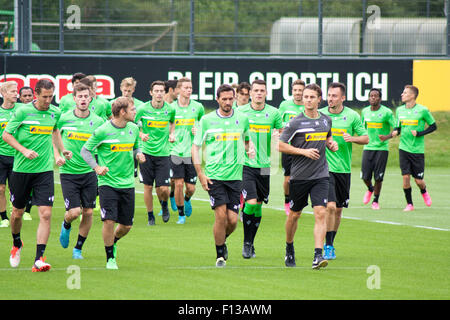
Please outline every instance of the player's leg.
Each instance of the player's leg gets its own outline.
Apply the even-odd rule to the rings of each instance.
[[[39,223],[37,233],[37,240],[35,262],[32,269],[33,272],[38,272],[47,271],[52,267],[45,260],[44,254],[50,233],[52,210],[54,198],[54,175],[53,171],[49,171],[36,174],[32,182],[33,198],[33,202],[38,207]]]
[[[253,225],[255,222],[255,215],[258,209],[257,195],[257,185],[256,170],[253,168],[244,165],[243,170],[243,183],[242,192],[244,199],[245,205],[243,211],[243,223],[244,241],[243,245],[242,256],[246,259],[251,258],[252,254],[252,242],[254,229]]]
[[[425,203],[427,206],[431,206],[432,202],[431,198],[426,188],[426,184],[424,180],[425,162],[424,154],[410,154],[412,161],[412,175],[415,180],[416,185],[419,187],[420,191]]]
[[[170,211],[169,213],[168,203],[170,192],[169,188],[170,184],[170,157],[154,157],[155,161],[155,181],[156,193],[159,201],[161,205],[161,215],[164,217],[170,217]]]
[[[61,228],[59,240],[63,248],[67,248],[69,244],[71,228],[71,224],[74,220],[78,218],[81,213],[81,193],[82,189],[80,184],[82,181],[82,175],[68,174],[60,174],[60,178],[62,191],[63,196],[66,210],[63,221],[61,225]]]
[[[402,177],[403,183],[403,190],[407,204],[404,210],[402,210],[406,212],[409,211],[413,211],[414,209],[412,198],[412,191],[410,182],[410,178],[412,171],[412,164],[409,158],[409,153],[403,150],[399,149],[399,160]]]
[[[312,181],[312,185],[310,190],[310,194],[314,215],[315,220],[314,231],[314,243],[315,241],[314,257],[312,265],[312,269],[318,269],[327,266],[328,262],[322,255],[322,249],[324,246],[324,239],[326,235],[327,231],[327,204],[329,192],[329,178],[323,178]]]
[[[9,227],[10,223],[7,214],[7,207],[6,188],[6,184],[8,180],[8,184],[9,183],[13,167],[14,157],[0,155],[0,227]]]
[[[302,210],[308,203],[307,199],[309,192],[309,186],[308,181],[290,180],[290,211],[289,215],[286,220],[285,227],[286,238],[285,261],[285,265],[288,267],[295,267],[296,265],[295,259],[294,240],[295,234],[297,230],[298,226],[298,221],[301,215]]]
[[[7,215],[7,211],[6,209],[7,205],[6,194],[6,184],[0,184],[0,227],[9,227],[9,219]]]
[[[184,200],[185,214],[188,218],[192,213],[192,208],[191,199],[195,192],[195,186],[197,179],[197,175],[191,159],[189,159],[188,163],[185,164],[185,175],[184,179],[185,183],[185,189]]]
[[[118,219],[118,212],[120,197],[117,192],[117,190],[109,186],[100,186],[98,189],[99,193],[99,197],[101,209],[101,219],[103,223],[102,230],[102,236],[104,244],[107,262],[106,267],[108,269],[118,269],[115,258],[114,253],[114,230],[115,224]]]
[[[361,173],[361,177],[367,187],[367,190],[365,194],[364,193],[363,202],[364,204],[368,204],[370,202],[372,195],[374,192],[374,187],[372,183],[373,165],[374,167],[373,158],[373,151],[369,150],[363,150],[362,158]]]
[[[227,204],[220,204],[222,205],[215,206],[214,210],[215,218],[213,229],[214,238],[216,250],[216,267],[224,267],[226,263],[225,255],[226,249],[225,242],[228,222],[227,211]]]
[[[289,155],[282,153],[281,158],[282,166],[284,173],[283,187],[284,195],[284,206],[286,215],[288,216],[290,211],[289,205],[290,199],[289,194],[289,185],[291,166],[292,161],[292,157]]]
[[[379,151],[375,151],[374,171],[373,173],[375,182],[374,189],[374,198],[372,204],[372,209],[379,210],[379,199],[380,195],[386,167],[388,159],[388,151],[381,150]]]
[[[155,180],[155,173],[156,169],[157,169],[153,160],[153,157],[149,155],[144,153],[146,161],[140,165],[140,173],[142,177],[144,186],[144,202],[146,206],[148,217],[148,225],[150,226],[155,225],[155,219],[153,205],[153,184]]]
[[[169,196],[171,208],[173,211],[177,211],[177,208],[175,200],[175,186],[174,181],[171,177],[170,182],[170,192]]]

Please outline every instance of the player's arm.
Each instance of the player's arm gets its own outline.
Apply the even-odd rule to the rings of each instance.
[[[22,153],[25,157],[29,159],[33,159],[38,158],[39,154],[33,150],[25,148],[24,146],[19,143],[13,135],[20,126],[21,126],[23,117],[24,116],[20,109],[12,116],[2,135],[2,139],[13,148]]]
[[[369,137],[367,133],[367,131],[362,124],[360,117],[357,115],[352,123],[356,136],[353,136],[347,133],[343,134],[344,141],[361,145],[365,145],[369,143]]]
[[[139,161],[139,163],[144,163],[146,160],[145,156],[141,150],[140,147],[139,135],[136,135],[135,143],[133,147],[133,155],[135,159]],[[140,129],[136,129],[138,130]],[[137,131],[139,132],[141,131]]]
[[[337,142],[333,140],[332,136],[330,135],[331,136],[327,137],[326,144],[326,146],[330,151],[335,152],[340,148],[338,148],[338,144]]]
[[[59,129],[55,128],[52,133],[52,139],[54,148],[58,149],[57,150],[57,151],[61,152],[66,159],[69,160],[72,158],[72,153],[70,150],[66,150],[63,144],[61,134]]]
[[[436,123],[434,123],[430,125],[429,124],[428,128],[422,131],[411,130],[412,134],[417,137],[423,136],[427,134],[429,134],[433,132],[437,129],[437,127]]]
[[[209,189],[208,185],[213,183],[212,182],[204,173],[201,167],[201,161],[199,153],[201,149],[202,146],[194,143],[191,150],[193,164],[202,187],[205,191],[209,191]]]
[[[286,154],[300,156],[304,156],[314,160],[318,160],[320,158],[320,154],[318,149],[314,148],[304,149],[295,147],[290,144],[280,140],[279,145],[279,151]]]
[[[104,176],[109,170],[109,168],[105,166],[99,166],[92,152],[101,145],[102,137],[101,132],[97,128],[88,140],[83,146],[80,152],[80,154],[86,163],[95,171],[97,175],[101,175]]]

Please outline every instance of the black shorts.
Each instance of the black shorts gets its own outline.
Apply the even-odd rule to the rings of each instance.
[[[192,162],[192,158],[184,158],[176,156],[170,155],[170,178],[175,179],[183,179],[187,183],[194,184],[195,186],[197,179],[197,174],[194,166]]]
[[[210,205],[213,210],[217,207],[226,204],[228,210],[239,213],[240,205],[240,196],[242,188],[242,180],[232,180],[228,181],[218,180],[212,180],[212,184],[208,184],[209,189],[208,193],[210,197]]]
[[[244,166],[243,169],[243,181],[242,193],[244,200],[253,199],[257,199],[257,202],[265,202],[267,205],[270,189],[270,168],[255,168]]]
[[[99,186],[99,193],[101,212],[101,217],[102,221],[108,220],[112,220],[119,223],[123,225],[129,226],[133,225],[135,206],[135,188],[127,188],[121,189],[108,186]]]
[[[423,153],[410,153],[403,150],[399,149],[399,158],[401,173],[403,175],[412,175],[416,179],[424,179],[425,158]]]
[[[31,196],[32,198],[32,204],[36,206],[53,206],[54,198],[54,178],[53,171],[50,171],[38,173],[22,173],[12,171],[10,182],[9,181],[11,196],[11,202],[16,209],[23,209],[28,203]]]
[[[281,162],[284,173],[284,176],[290,176],[292,161],[292,156],[288,154],[282,153],[281,156]]]
[[[0,155],[0,185],[6,185],[6,181],[8,180],[9,181],[11,176],[12,170],[13,168],[14,158],[15,157],[11,156]]]
[[[62,191],[66,210],[82,207],[83,208],[96,208],[97,184],[97,177],[96,173],[92,171],[88,173],[82,174],[60,174],[60,178]]]
[[[329,172],[329,177],[330,175],[329,181],[330,185],[329,189],[328,202],[335,202],[337,208],[343,208],[343,207],[347,208],[349,203],[350,190],[351,178],[351,173],[339,173]]]
[[[169,156],[155,156],[149,155],[144,153],[146,160],[145,162],[140,164],[140,172],[142,176],[143,182],[146,185],[153,186],[154,181],[156,187],[165,186],[170,186],[170,161]]]
[[[375,181],[383,181],[385,171],[388,158],[388,151],[382,150],[363,150],[361,172],[361,178],[364,180],[369,181],[374,177]]]
[[[295,212],[303,211],[301,210],[308,205],[308,195],[310,196],[312,207],[318,206],[322,206],[326,207],[327,205],[329,189],[329,180],[328,176],[323,178],[316,179],[310,180],[290,180],[289,188],[290,196],[290,209]]]

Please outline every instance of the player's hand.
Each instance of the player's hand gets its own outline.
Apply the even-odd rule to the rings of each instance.
[[[399,131],[395,130],[393,131],[392,132],[392,137],[394,137],[398,136],[398,132]]]
[[[249,150],[248,148],[247,154],[249,158],[250,159],[254,159],[256,155],[255,149],[254,145],[252,141],[249,141]]]
[[[142,141],[144,142],[148,141],[149,137],[149,134],[140,133],[139,135]]]
[[[328,149],[333,152],[334,152],[338,151],[339,147],[338,148],[338,143],[335,141],[331,141],[328,145]]]
[[[378,136],[380,140],[381,141],[383,142],[389,139],[391,137],[388,135],[380,135],[382,134],[378,135]]]
[[[170,134],[169,137],[169,142],[171,143],[175,142],[175,134]]]
[[[417,136],[417,131],[415,130],[411,130],[412,135],[415,137]]]
[[[143,163],[146,162],[146,159],[144,154],[143,153],[140,153],[136,154],[136,159],[137,159],[139,163]]]
[[[30,159],[34,159],[38,157],[39,156],[38,153],[30,149],[25,149],[22,153],[26,158],[32,160]]]
[[[272,133],[272,137],[273,139],[277,139],[278,140],[280,136],[280,131],[278,130],[273,130]]]
[[[94,169],[97,175],[101,175],[102,176],[106,175],[106,173],[110,170],[107,167],[103,166],[96,166],[98,167],[94,167],[96,168]]]
[[[55,159],[55,161],[56,165],[60,167],[65,164],[66,160],[62,157],[59,157]]]
[[[205,191],[209,191],[209,184],[213,184],[213,182],[207,177],[203,173],[198,176],[198,177],[202,186],[202,187]]]
[[[320,158],[320,154],[318,149],[314,148],[309,148],[311,149],[302,149],[303,151],[303,156],[307,157],[314,160],[318,160]]]
[[[67,150],[63,150],[62,153],[64,157],[68,160],[70,160],[71,159],[73,155],[71,151]]]
[[[353,137],[347,133],[344,133],[343,136],[344,141],[349,142],[353,142]]]
[[[197,131],[197,127],[196,129],[195,124],[192,128],[192,130],[191,130],[193,135],[195,136]]]

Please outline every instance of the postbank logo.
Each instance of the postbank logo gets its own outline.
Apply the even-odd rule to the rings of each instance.
[[[305,140],[308,141],[321,141],[326,140],[327,134],[327,132],[318,132],[316,133],[309,133],[305,134]]]
[[[346,129],[332,128],[331,131],[332,131],[332,135],[335,136],[344,136],[342,135],[348,131]]]
[[[114,152],[127,152],[132,151],[134,144],[135,143],[129,143],[127,144],[112,144],[110,147],[111,151]]]
[[[91,135],[92,134],[87,133],[73,132],[68,132],[67,138],[71,140],[86,141],[88,140]]]
[[[241,134],[238,132],[236,133],[220,133],[215,135],[215,140],[218,141],[235,141],[240,139]]]
[[[30,126],[30,133],[35,134],[42,134],[47,135],[52,134],[53,130],[53,127],[51,126]]]
[[[418,120],[401,120],[401,124],[404,126],[417,126],[418,124]]]
[[[195,124],[195,119],[179,119],[175,121],[175,125],[178,126],[191,126]]]
[[[367,128],[376,129],[381,129],[383,126],[383,124],[379,122],[367,122]]]
[[[167,126],[168,122],[169,121],[148,121],[147,124],[148,127],[159,128],[165,128]]]
[[[251,132],[264,133],[269,133],[271,128],[270,125],[264,125],[250,124],[250,130]]]

